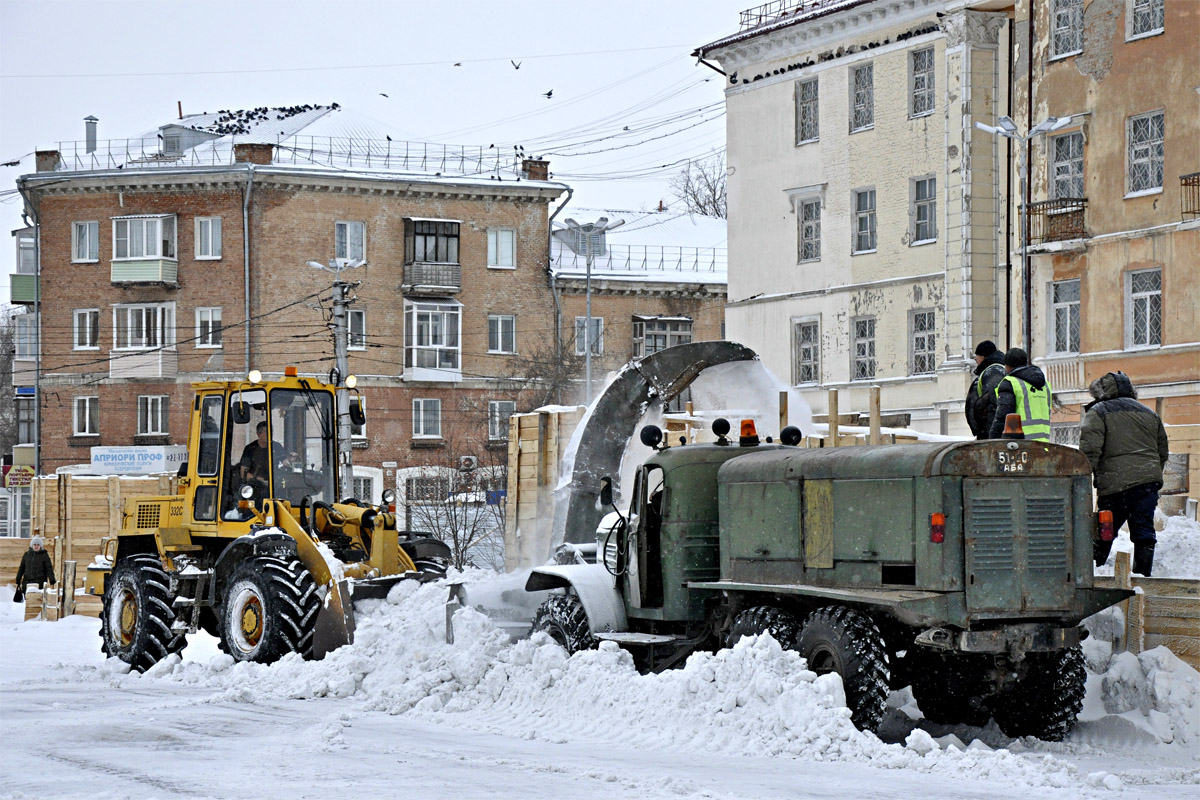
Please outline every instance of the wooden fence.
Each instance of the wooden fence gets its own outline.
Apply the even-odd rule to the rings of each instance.
[[[1200,670],[1200,579],[1181,579],[1132,576],[1130,552],[1117,551],[1114,577],[1096,577],[1095,584],[1099,587],[1133,588],[1141,591],[1121,604],[1125,617],[1125,626],[1122,640],[1114,643],[1114,648],[1136,653],[1162,645],[1167,647],[1181,659]]]

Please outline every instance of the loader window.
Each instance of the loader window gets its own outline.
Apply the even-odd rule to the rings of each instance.
[[[250,420],[243,424],[234,423],[232,414],[226,433],[225,461],[222,469],[224,484],[222,491],[222,518],[229,520],[240,519],[237,508],[239,487],[247,483],[255,487],[255,502],[269,495],[267,476],[255,476],[253,467],[255,447],[250,446],[258,443],[257,427],[266,422],[266,392],[260,389],[230,394],[230,402],[246,402],[250,408]],[[265,463],[265,452],[260,458],[260,463]]]
[[[335,417],[333,411],[333,395],[326,391],[305,391],[277,389],[270,393],[270,428],[272,432],[272,459],[275,496],[298,506],[305,496],[328,502],[336,501]]]
[[[218,395],[203,398],[201,409],[201,429],[197,462],[197,475],[204,477],[217,476],[220,458],[220,439],[223,410],[223,398]]]

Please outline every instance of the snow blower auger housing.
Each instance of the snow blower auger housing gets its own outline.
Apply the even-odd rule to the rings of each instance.
[[[89,568],[87,591],[104,596],[100,633],[103,651],[143,671],[186,645],[185,635],[203,629],[219,638],[221,648],[237,660],[269,663],[293,651],[312,659],[353,640],[354,622],[351,598],[382,597],[398,580],[442,578],[449,561],[450,549],[436,538],[399,536],[389,490],[378,507],[339,497],[335,388],[318,380],[298,377],[291,367],[280,380],[197,383],[191,411],[187,462],[181,467],[178,496],[129,498],[124,505],[121,530],[106,539],[100,565]]]

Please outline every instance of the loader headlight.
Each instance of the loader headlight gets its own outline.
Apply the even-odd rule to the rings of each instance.
[[[248,500],[252,499],[254,492],[254,487],[249,484],[243,484],[239,490],[239,494],[242,499]]]
[[[253,369],[249,371],[247,378],[250,383],[260,383],[262,380],[262,372],[256,369]]]
[[[391,489],[386,489],[382,491],[381,499],[383,505],[388,506],[392,505],[395,501],[395,491]]]

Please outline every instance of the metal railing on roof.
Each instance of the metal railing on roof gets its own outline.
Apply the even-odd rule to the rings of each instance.
[[[604,253],[593,256],[592,271],[621,271],[634,273],[653,272],[700,272],[725,273],[727,268],[727,248],[704,248],[680,246],[626,245],[607,244]],[[586,256],[567,247],[558,247],[553,257],[552,267],[559,269],[586,270]]]
[[[832,6],[845,4],[847,0],[771,0],[773,1],[740,12],[740,21],[739,32],[746,31],[788,16],[792,16]]]

